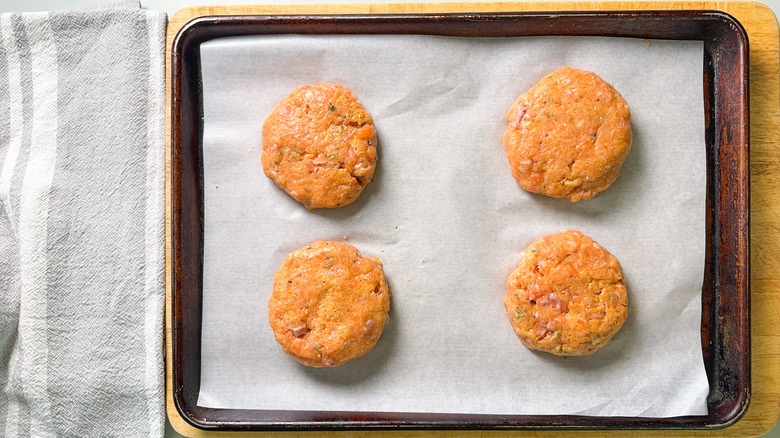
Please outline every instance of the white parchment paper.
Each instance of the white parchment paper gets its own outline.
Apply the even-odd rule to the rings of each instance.
[[[199,406],[229,408],[516,414],[566,414],[655,417],[706,414],[707,381],[701,355],[700,325],[705,236],[705,156],[701,43],[608,38],[547,37],[537,38],[474,38],[357,35],[351,36],[272,36],[219,39],[203,45],[205,232],[201,387]],[[502,145],[506,112],[513,100],[551,70],[566,66],[595,71],[624,95],[632,111],[634,144],[617,183],[595,198],[577,203],[525,193],[512,178]],[[367,255],[381,258],[392,291],[391,318],[374,351],[333,370],[304,367],[281,351],[266,320],[273,275],[288,253],[315,240],[345,240]],[[515,336],[503,308],[506,278],[519,261],[521,251],[538,236],[575,228],[595,239],[620,259],[628,282],[630,310],[626,324],[607,346],[588,357],[562,358],[527,350]],[[380,142],[377,174],[356,203],[338,209],[308,211],[265,177],[260,164],[261,124],[278,101],[299,85],[335,81],[350,87],[374,118]]]

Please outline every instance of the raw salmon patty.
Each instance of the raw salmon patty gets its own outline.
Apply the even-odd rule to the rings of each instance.
[[[506,115],[508,122],[503,141],[513,176],[523,189],[556,198],[566,198],[573,202],[593,197],[610,186],[617,178],[631,147],[632,138],[630,110],[625,100],[613,87],[594,73],[565,67],[547,75],[528,91],[517,98]]]
[[[316,241],[291,253],[286,259],[275,275],[272,295],[268,303],[269,321],[276,339],[283,346],[283,351],[305,365],[316,367],[334,367],[361,356],[373,348],[381,334],[388,319],[390,294],[381,263],[378,259],[363,257],[355,247],[341,242]]]
[[[325,83],[301,86],[279,102],[265,121],[262,128],[262,150],[261,157],[264,173],[291,196],[309,209],[338,207],[354,202],[373,177],[377,158],[377,142],[376,131],[371,117],[351,91],[342,85]]]
[[[591,354],[607,343],[625,322],[627,314],[627,295],[624,276],[618,260],[604,248],[580,232],[570,230],[540,237],[527,248],[518,266],[507,279],[507,291],[504,302],[508,317],[518,337],[528,348],[547,352],[561,356],[574,356]]]

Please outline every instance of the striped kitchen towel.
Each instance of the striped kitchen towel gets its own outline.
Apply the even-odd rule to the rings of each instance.
[[[142,10],[137,1],[116,4],[104,8],[66,12],[1,14],[0,24],[0,437],[144,437],[164,435],[164,370],[163,347],[164,268],[164,58],[165,13]]]

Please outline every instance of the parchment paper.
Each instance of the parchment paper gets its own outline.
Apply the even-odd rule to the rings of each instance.
[[[700,325],[705,236],[705,156],[701,43],[633,39],[556,37],[493,39],[385,35],[381,36],[272,36],[219,39],[203,45],[205,230],[201,390],[198,404],[207,407],[238,408],[516,414],[566,414],[655,417],[706,414],[707,381],[701,355]],[[633,113],[634,144],[617,183],[595,198],[577,203],[525,193],[512,178],[502,145],[505,114],[513,100],[547,73],[564,65],[596,72],[623,94]],[[281,351],[266,320],[274,273],[288,253],[315,240],[345,240],[367,255],[381,258],[392,291],[391,318],[374,351],[335,369],[314,369],[300,365]],[[630,310],[626,324],[607,346],[588,357],[562,358],[526,349],[514,334],[503,308],[506,278],[519,261],[521,251],[538,236],[573,228],[593,237],[621,261],[627,280]],[[263,175],[260,160],[262,123],[278,101],[299,85],[335,81],[350,87],[374,118],[380,142],[377,174],[356,203],[338,209],[308,211]]]

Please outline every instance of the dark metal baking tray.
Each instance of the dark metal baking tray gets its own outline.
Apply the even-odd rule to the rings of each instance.
[[[750,399],[749,238],[749,178],[748,39],[739,21],[720,11],[603,11],[599,12],[549,12],[364,15],[242,16],[200,17],[183,26],[172,46],[172,137],[171,164],[172,246],[173,400],[182,417],[196,427],[209,430],[310,430],[333,429],[515,429],[534,428],[557,429],[608,429],[721,428],[733,423],[745,413]],[[707,415],[664,418],[579,416],[575,415],[489,415],[388,412],[362,412],[214,409],[197,406],[200,381],[203,230],[202,100],[200,70],[200,44],[219,37],[269,34],[408,34],[474,37],[556,36],[602,36],[703,41],[703,89],[705,112],[707,178],[706,243],[701,332],[703,355],[710,388]]]

